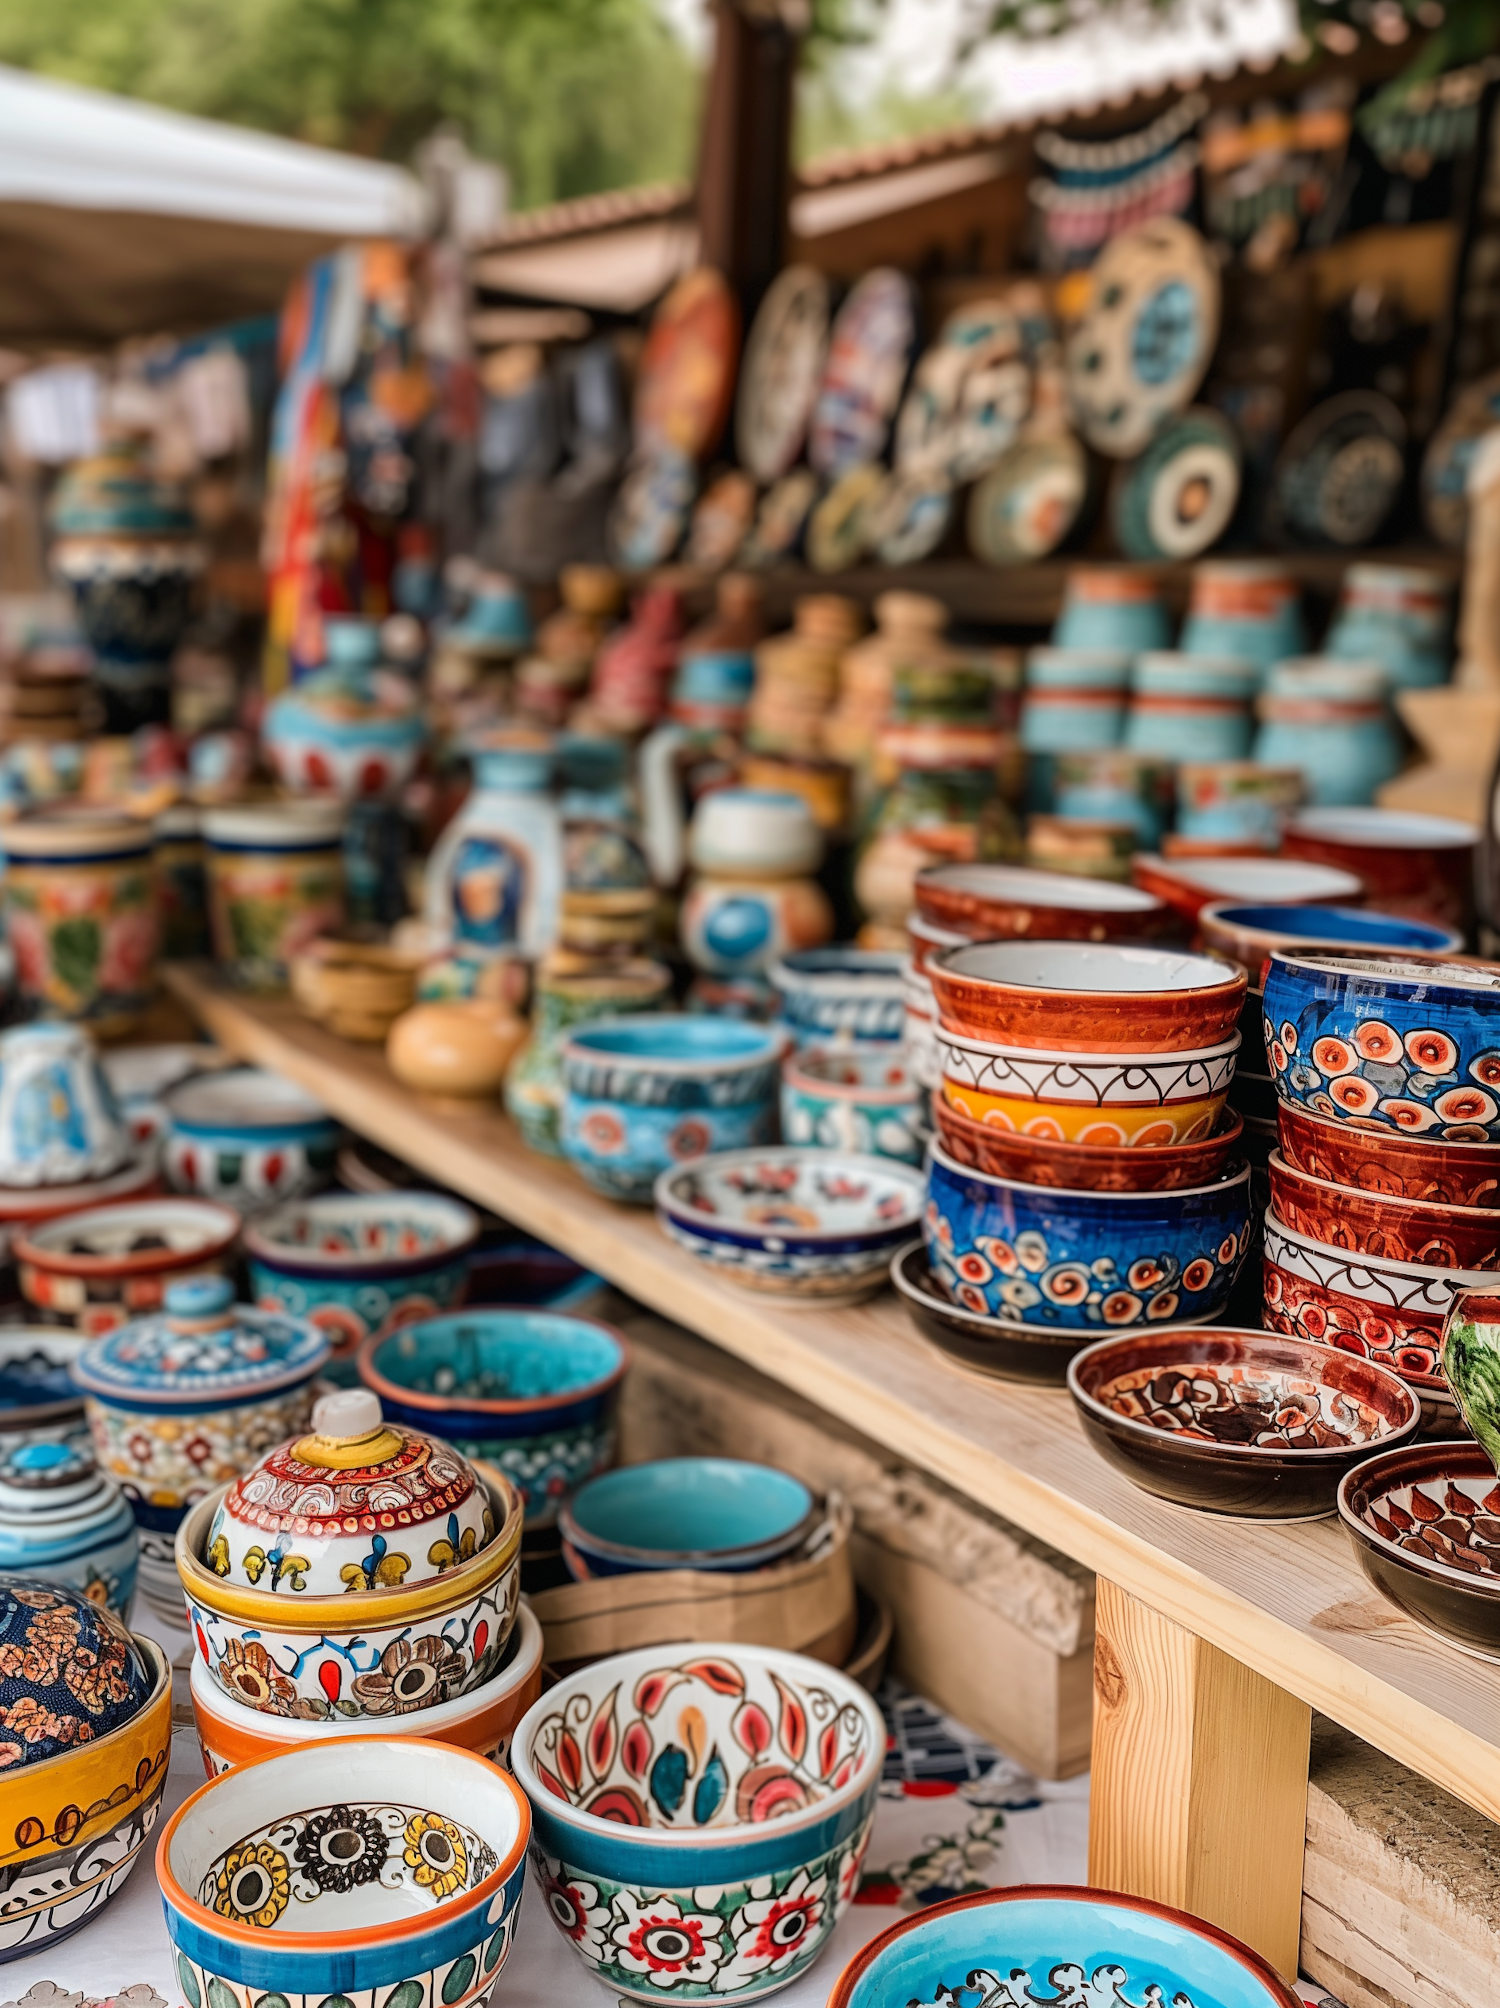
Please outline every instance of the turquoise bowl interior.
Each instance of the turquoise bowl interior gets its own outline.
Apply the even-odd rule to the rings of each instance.
[[[601,1058],[684,1063],[736,1062],[775,1058],[782,1049],[781,1034],[744,1022],[692,1014],[644,1014],[583,1028],[572,1035],[570,1045]]]
[[[1223,905],[1214,908],[1214,917],[1226,925],[1252,929],[1291,938],[1385,948],[1445,952],[1453,946],[1451,931],[1415,920],[1372,911],[1313,905]]]
[[[414,1324],[389,1335],[368,1356],[376,1373],[399,1389],[461,1403],[507,1404],[548,1400],[584,1389],[608,1378],[622,1364],[622,1347],[606,1330],[588,1321],[550,1312],[502,1309],[464,1311]]]
[[[719,1553],[757,1547],[788,1535],[812,1512],[813,1496],[801,1480],[772,1467],[712,1457],[686,1457],[620,1468],[586,1483],[571,1500],[571,1519],[581,1534],[613,1547],[651,1555]]]

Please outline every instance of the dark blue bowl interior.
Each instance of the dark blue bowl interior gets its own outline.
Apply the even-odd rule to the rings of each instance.
[[[1314,906],[1269,905],[1245,905],[1219,908],[1216,914],[1224,923],[1294,938],[1391,948],[1445,950],[1452,944],[1450,932],[1411,919],[1355,909]]]
[[[374,1370],[395,1386],[413,1392],[463,1401],[517,1402],[561,1396],[604,1379],[618,1367],[623,1353],[618,1342],[600,1326],[554,1312],[521,1310],[479,1310],[428,1320],[395,1332],[372,1351]]]
[[[692,1015],[644,1014],[627,1020],[589,1027],[573,1035],[575,1045],[600,1057],[697,1062],[730,1061],[772,1056],[777,1049],[776,1036],[760,1026],[713,1017]]]
[[[615,1546],[654,1553],[706,1553],[745,1548],[776,1540],[794,1529],[810,1512],[813,1498],[807,1487],[791,1475],[773,1468],[726,1459],[689,1457],[621,1468],[590,1481],[573,1496],[571,1515],[580,1533]]]

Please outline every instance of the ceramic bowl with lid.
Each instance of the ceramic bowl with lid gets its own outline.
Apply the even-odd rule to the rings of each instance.
[[[160,1308],[169,1280],[223,1274],[232,1260],[240,1229],[239,1215],[230,1208],[205,1201],[161,1198],[89,1208],[28,1227],[13,1238],[21,1294],[43,1315],[72,1323],[90,1338],[104,1335],[128,1319]]]
[[[294,1082],[258,1068],[233,1068],[187,1081],[167,1096],[168,1132],[165,1169],[174,1190],[226,1201],[245,1213],[320,1191],[332,1179],[340,1136],[339,1125],[313,1097]]]
[[[70,1185],[101,1179],[123,1171],[136,1154],[132,1135],[87,1032],[73,1024],[18,1025],[0,1034],[0,1186],[28,1188]]]
[[[27,1575],[55,1583],[128,1617],[136,1582],[139,1544],[134,1515],[116,1484],[97,1467],[87,1442],[35,1441],[0,1450],[0,1572]]]

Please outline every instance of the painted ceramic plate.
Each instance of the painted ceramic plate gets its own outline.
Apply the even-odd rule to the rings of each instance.
[[[1449,408],[1427,448],[1421,471],[1421,501],[1424,520],[1433,537],[1449,548],[1463,549],[1468,519],[1466,483],[1480,437],[1500,422],[1500,371],[1479,380],[1461,392]]]
[[[1398,497],[1404,479],[1407,425],[1390,399],[1370,391],[1353,391],[1331,398],[1311,411],[1291,433],[1276,462],[1271,506],[1272,526],[1296,541],[1329,544],[1349,548],[1366,545],[1379,533]]]
[[[679,279],[657,308],[640,362],[633,409],[636,452],[649,455],[668,447],[697,460],[713,447],[728,417],[739,350],[739,310],[731,290],[718,272],[703,266]]]
[[[666,448],[635,461],[622,482],[610,519],[610,540],[615,560],[627,570],[644,570],[665,562],[676,550],[687,526],[696,487],[696,471],[692,457],[674,448]]]
[[[754,519],[757,495],[754,481],[741,470],[729,470],[711,482],[694,508],[685,556],[690,565],[713,571],[721,570],[733,561]]]
[[[1063,544],[1081,517],[1088,496],[1089,474],[1086,452],[1073,435],[1054,437],[1014,445],[976,484],[969,499],[967,529],[970,548],[980,560],[1000,567],[1047,557]]]
[[[762,484],[772,483],[788,472],[802,447],[824,368],[831,308],[828,278],[811,267],[799,265],[782,270],[769,288],[755,317],[747,344],[741,374],[736,415],[736,445],[741,464]]]
[[[874,509],[884,491],[888,478],[884,468],[867,464],[853,467],[838,480],[812,511],[808,521],[805,540],[807,561],[811,568],[821,573],[834,573],[852,567],[869,548]]]
[[[752,569],[762,569],[794,557],[800,547],[808,520],[819,493],[820,481],[810,468],[797,468],[774,483],[762,498],[759,511],[740,553],[739,564]]]
[[[916,294],[908,277],[892,268],[876,268],[857,283],[840,308],[833,325],[828,356],[811,423],[808,457],[815,470],[830,480],[879,458],[885,449],[906,380],[917,327]]]
[[[1237,506],[1242,479],[1239,442],[1227,419],[1205,407],[1197,407],[1166,427],[1135,462],[1121,469],[1112,497],[1112,527],[1123,555],[1141,560],[1193,558],[1210,548],[1225,532]]]
[[[901,473],[960,482],[975,478],[998,459],[1016,438],[1032,407],[1032,376],[1022,324],[1010,307],[999,300],[963,306],[947,320],[939,337],[919,360],[896,424],[894,460]]]
[[[866,525],[868,543],[882,563],[895,566],[917,562],[931,554],[942,542],[952,520],[954,505],[953,487],[946,476],[897,472],[890,475],[869,507]]]

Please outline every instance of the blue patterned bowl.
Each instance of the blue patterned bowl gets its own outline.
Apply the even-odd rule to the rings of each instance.
[[[774,962],[768,973],[779,1000],[781,1017],[799,1046],[840,1038],[855,1041],[899,1041],[905,1034],[905,1005],[901,979],[903,958],[900,954],[842,946],[796,951]]]
[[[440,1435],[468,1456],[480,1458],[503,1472],[524,1498],[527,1529],[552,1523],[562,1497],[614,1462],[617,1400],[632,1356],[624,1336],[602,1322],[539,1309],[479,1308],[422,1322],[365,1343],[358,1358],[361,1380],[379,1396],[387,1420]]]
[[[1270,956],[1264,996],[1264,1029],[1270,1073],[1280,1100],[1341,1124],[1374,1132],[1392,1132],[1430,1143],[1500,1143],[1500,966],[1335,953],[1295,954],[1276,952]]]
[[[522,1719],[512,1745],[513,1772],[533,1805],[533,1865],[548,1913],[589,1970],[616,1995],[639,2000],[759,2000],[800,1978],[820,1955],[853,1897],[879,1788],[887,1731],[874,1699],[846,1675],[801,1655],[745,1644],[650,1647],[603,1659],[557,1683]]]
[[[1251,1238],[1249,1166],[1242,1165],[1216,1184],[1161,1192],[1059,1191],[964,1168],[934,1143],[930,1156],[929,1196],[923,1230],[932,1281],[959,1306],[1006,1322],[1088,1329],[1177,1320],[1201,1324],[1222,1314]]]
[[[194,1792],[170,1818],[157,1845],[156,1866],[182,1999],[192,2008],[268,2000],[308,2008],[331,1998],[392,2008],[477,2008],[488,1999],[512,1943],[531,1824],[526,1801],[505,1771],[466,1749],[410,1738],[345,1737],[228,1770]]]
[[[807,1045],[783,1064],[780,1098],[782,1136],[786,1142],[884,1156],[919,1164],[930,1121],[926,1112],[927,1098],[902,1053],[884,1042],[874,1046]]]
[[[682,1568],[739,1573],[773,1564],[803,1544],[820,1513],[810,1489],[790,1474],[768,1465],[730,1458],[686,1456],[626,1466],[587,1483],[560,1511],[565,1555],[577,1579]]]
[[[563,1152],[588,1183],[607,1196],[649,1204],[657,1177],[670,1166],[713,1152],[751,1147],[770,1141],[774,1131],[779,1069],[787,1038],[779,1029],[699,1015],[652,1014],[602,1021],[574,1033],[564,1049]]]
[[[1025,2002],[1082,2003],[1171,2002],[1183,2008],[1300,2008],[1300,2000],[1250,1948],[1204,1921],[1147,1900],[1084,1887],[1032,1885],[992,1889],[939,1902],[887,1928],[852,1958],[829,1997],[828,2008],[907,2008],[908,2002],[959,2002],[971,1993],[994,2008]]]

